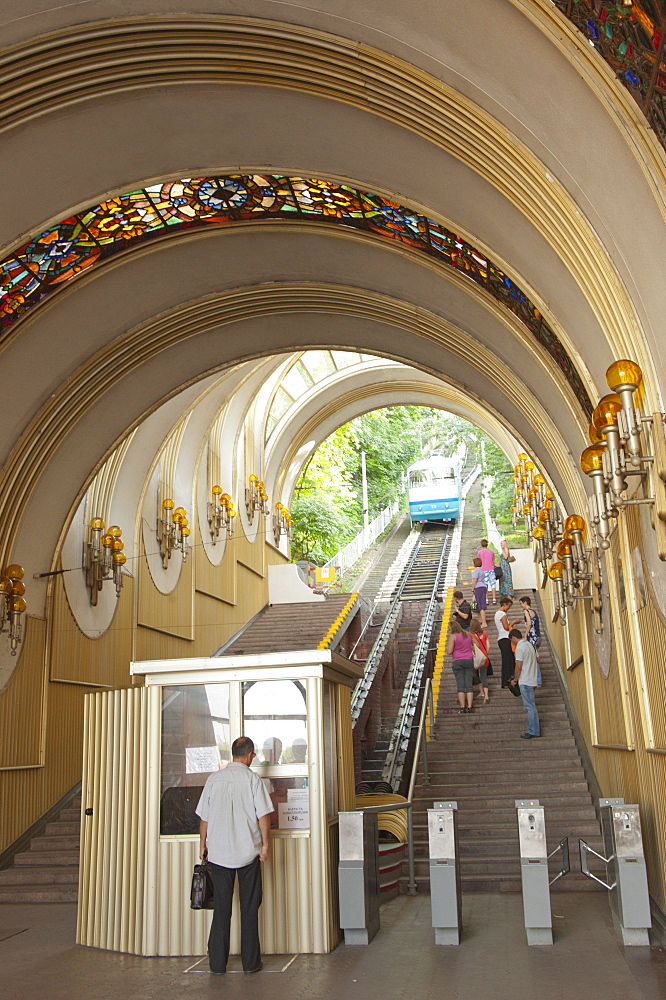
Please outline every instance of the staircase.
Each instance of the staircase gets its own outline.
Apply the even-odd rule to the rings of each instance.
[[[17,903],[76,902],[78,897],[79,851],[81,812],[81,801],[80,796],[70,801],[60,812],[57,818],[48,823],[42,833],[32,839],[27,848],[14,856],[13,865],[0,871],[0,903],[8,902]]]
[[[545,642],[539,652],[544,682],[536,697],[543,738],[526,742],[519,738],[526,728],[522,701],[500,687],[500,659],[493,628],[489,626],[491,657],[496,674],[490,679],[490,702],[485,706],[476,698],[472,715],[458,713],[454,679],[449,664],[445,665],[437,715],[437,738],[427,746],[430,785],[423,784],[422,762],[414,802],[414,831],[417,881],[426,892],[429,887],[427,811],[438,800],[457,800],[462,892],[494,892],[521,891],[515,799],[537,798],[545,808],[546,832],[549,852],[556,847],[561,839],[568,835],[571,855],[571,874],[555,883],[553,889],[599,889],[598,885],[580,874],[578,862],[578,837],[583,837],[594,849],[604,853],[601,831],[549,649]],[[558,870],[560,854],[551,862],[551,876]]]

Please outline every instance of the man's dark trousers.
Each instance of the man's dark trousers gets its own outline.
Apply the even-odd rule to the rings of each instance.
[[[235,877],[238,875],[241,916],[241,958],[244,971],[249,972],[255,970],[261,962],[261,954],[258,929],[258,913],[262,898],[262,884],[260,860],[258,856],[249,864],[237,869],[225,867],[210,863],[211,873],[214,889],[214,910],[208,945],[210,969],[214,972],[225,972],[230,948],[230,927]]]

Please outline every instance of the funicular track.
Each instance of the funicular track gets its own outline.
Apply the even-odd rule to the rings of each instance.
[[[399,790],[430,648],[434,626],[438,618],[438,604],[451,550],[453,528],[440,525],[425,525],[394,591],[391,603],[367,660],[365,672],[352,697],[352,725],[358,721],[366,698],[375,682],[386,655],[393,655],[396,679],[401,683],[395,694],[396,703],[385,721],[385,727],[374,749],[377,772],[371,776],[381,780],[382,790]]]

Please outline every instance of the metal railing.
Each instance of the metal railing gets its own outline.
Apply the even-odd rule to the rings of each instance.
[[[390,607],[366,661],[363,677],[358,682],[353,692],[351,701],[352,727],[354,727],[360,715],[363,705],[371,687],[384,651],[399,620],[401,609],[401,597],[408,578],[415,562],[421,545],[420,537],[405,567]]]
[[[411,896],[416,894],[413,822],[413,801],[421,749],[424,755],[424,772],[423,779],[426,784],[430,782],[427,757],[427,742],[434,736],[435,728],[434,704],[431,680],[427,677],[423,692],[423,698],[417,733],[407,798],[404,803],[393,803],[382,805],[364,807],[358,811],[369,813],[382,813],[407,809],[409,881],[408,886],[408,892]],[[426,735],[425,743],[424,738],[428,713],[430,717],[430,735]]]
[[[356,563],[361,556],[382,533],[400,510],[402,503],[402,496],[386,508],[358,534],[355,538],[340,550],[323,565],[327,567],[332,566],[339,567],[341,573]]]
[[[449,551],[449,538],[446,538],[443,545],[428,606],[421,622],[413,656],[404,688],[399,711],[399,717],[394,728],[382,777],[386,781],[396,790],[399,786],[411,735],[426,658],[429,648],[435,617],[435,613],[440,582]]]

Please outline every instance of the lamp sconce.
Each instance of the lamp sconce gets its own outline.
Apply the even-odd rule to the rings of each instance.
[[[666,439],[663,413],[658,412],[646,417],[634,403],[634,396],[642,382],[642,372],[634,361],[622,360],[611,364],[606,373],[607,384],[612,391],[601,399],[593,413],[590,431],[591,444],[582,453],[580,462],[582,470],[592,479],[594,493],[590,500],[590,514],[601,549],[608,549],[615,520],[623,507],[638,504],[653,504],[652,522],[657,538],[659,559],[666,560]],[[644,497],[627,497],[628,477],[637,476],[642,480]]]
[[[289,539],[291,538],[291,532],[293,520],[289,511],[280,501],[275,506],[275,510],[273,516],[273,530],[276,547],[279,543],[279,540],[282,534],[286,534]]]
[[[563,578],[565,573],[565,568],[562,562],[555,562],[548,568],[548,575],[550,579],[554,581],[557,589],[558,601],[557,609],[553,618],[553,623],[559,618],[562,625],[566,625],[566,608],[567,604],[565,594]]]
[[[266,516],[269,514],[268,499],[264,484],[255,474],[249,475],[249,485],[245,490],[245,503],[248,519],[251,524],[254,520],[254,516],[257,511]]]
[[[233,520],[236,516],[235,508],[228,494],[223,492],[219,484],[212,487],[213,500],[207,503],[208,521],[213,545],[215,545],[222,530],[226,529],[228,537],[233,536]]]
[[[105,525],[103,519],[96,517],[89,522],[89,536],[84,549],[84,568],[86,576],[86,585],[90,590],[90,601],[93,606],[97,606],[98,596],[105,581],[113,579],[116,589],[116,597],[120,597],[120,592],[123,586],[122,567],[126,562],[121,528],[115,525],[104,531]]]
[[[162,502],[162,514],[158,517],[157,528],[157,536],[163,568],[167,568],[172,553],[179,548],[184,562],[187,557],[189,548],[187,539],[190,533],[189,524],[184,507],[174,507],[173,499],[167,498]]]
[[[24,596],[26,588],[23,582],[24,570],[20,565],[12,564],[5,568],[4,572],[0,576],[0,633],[8,632],[11,654],[16,655],[18,646],[22,640],[22,628],[21,615],[25,612],[27,605]]]

